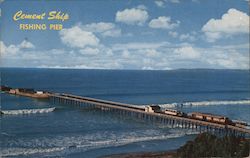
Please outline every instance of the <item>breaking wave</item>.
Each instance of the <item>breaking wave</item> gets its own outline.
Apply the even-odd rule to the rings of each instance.
[[[7,115],[13,115],[28,114],[33,114],[42,113],[46,113],[53,112],[55,109],[55,107],[53,107],[51,108],[35,109],[29,109],[13,110],[1,110],[1,113]]]
[[[64,147],[55,147],[53,148],[34,148],[36,149],[30,148],[12,148],[5,150],[1,151],[3,152],[0,156],[6,157],[13,156],[29,155],[36,154],[42,154],[46,153],[55,152],[61,151],[65,149]]]
[[[46,138],[32,139],[27,142],[23,141],[7,142],[9,143],[22,146],[24,147],[10,148],[3,148],[0,152],[0,156],[4,157],[7,156],[32,156],[36,155],[39,157],[37,154],[42,155],[52,156],[59,155],[65,155],[65,153],[69,153],[75,150],[88,151],[88,150],[104,148],[105,147],[120,146],[138,142],[158,140],[164,140],[181,137],[187,135],[198,134],[193,131],[180,131],[179,130],[177,134],[175,130],[168,134],[160,133],[154,130],[145,131],[141,131],[142,137],[137,133],[132,132],[120,134],[122,135],[117,135],[113,133],[103,133],[87,135],[83,136],[83,135],[68,136],[60,137],[62,136],[51,138]],[[20,142],[25,143],[21,145]]]
[[[231,105],[250,104],[250,100],[238,100],[234,101],[208,101],[192,102],[177,103],[163,104],[158,105],[161,106],[163,108],[167,108],[184,107],[201,106],[219,105]]]
[[[120,146],[132,143],[148,141],[159,140],[164,140],[168,139],[181,137],[186,135],[197,134],[198,134],[198,132],[190,131],[188,132],[184,132],[174,133],[166,135],[150,136],[141,136],[143,137],[137,136],[127,137],[119,139],[115,139],[99,141],[90,142],[90,144],[80,145],[75,146],[77,147],[91,149],[93,149],[105,147],[116,146]]]

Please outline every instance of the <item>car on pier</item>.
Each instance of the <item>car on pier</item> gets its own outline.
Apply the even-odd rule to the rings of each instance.
[[[162,111],[161,112],[161,107],[157,105],[149,105],[151,106],[146,106],[145,108],[145,112],[154,113],[161,113]]]
[[[165,109],[164,113],[169,115],[178,116],[185,117],[188,115],[185,113],[177,110],[171,109]]]
[[[193,112],[190,114],[189,115],[190,118],[204,121],[212,122],[222,124],[228,124],[232,125],[232,121],[227,117],[219,115],[215,115],[207,113]]]

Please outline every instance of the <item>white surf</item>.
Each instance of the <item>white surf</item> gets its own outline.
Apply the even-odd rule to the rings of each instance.
[[[28,114],[33,114],[42,113],[46,113],[53,112],[55,109],[55,107],[53,107],[51,108],[35,109],[29,109],[13,110],[1,110],[1,113],[5,115],[13,115]]]
[[[226,100],[222,101],[208,101],[192,102],[176,103],[160,104],[159,105],[160,107],[165,108],[183,107],[198,106],[204,106],[221,105],[250,105],[250,100]]]

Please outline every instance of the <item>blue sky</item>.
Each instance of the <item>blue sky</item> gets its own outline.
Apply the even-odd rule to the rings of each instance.
[[[120,69],[161,70],[188,68],[240,69],[249,69],[249,0],[152,0],[150,1],[132,0],[125,1],[119,0],[7,0],[1,0],[1,17],[0,21],[1,29],[1,67],[29,67],[54,68]],[[16,21],[12,20],[13,15],[20,10],[28,14],[34,14],[47,13],[51,11],[61,11],[69,14],[70,19],[63,22],[59,21],[37,20],[22,20]],[[24,23],[43,23],[47,24],[52,23],[63,23],[64,29],[60,31],[42,30],[44,31],[24,30],[19,30],[19,24]]]

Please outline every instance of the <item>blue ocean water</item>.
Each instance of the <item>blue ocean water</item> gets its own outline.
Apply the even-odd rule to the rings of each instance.
[[[164,104],[194,102],[200,102],[204,105],[177,107],[186,112],[197,111],[214,113],[224,115],[234,119],[239,119],[250,123],[250,76],[249,71],[241,70],[208,70],[204,69],[186,70],[152,71],[122,70],[92,70],[36,69],[1,68],[1,84],[16,87],[32,88],[54,92],[63,92],[127,103],[131,103],[140,105],[155,104]],[[1,121],[1,133],[0,137],[1,141],[1,156],[20,157],[51,157],[55,156],[72,157],[96,157],[111,154],[145,151],[163,151],[175,149],[196,136],[193,131],[180,129],[174,129],[141,121],[130,118],[123,118],[113,114],[104,113],[98,110],[90,110],[64,105],[53,105],[50,101],[32,99],[24,97],[15,96],[1,93],[1,110],[40,109],[52,107],[56,107],[55,111],[47,113],[20,115],[3,115],[0,117]]]

